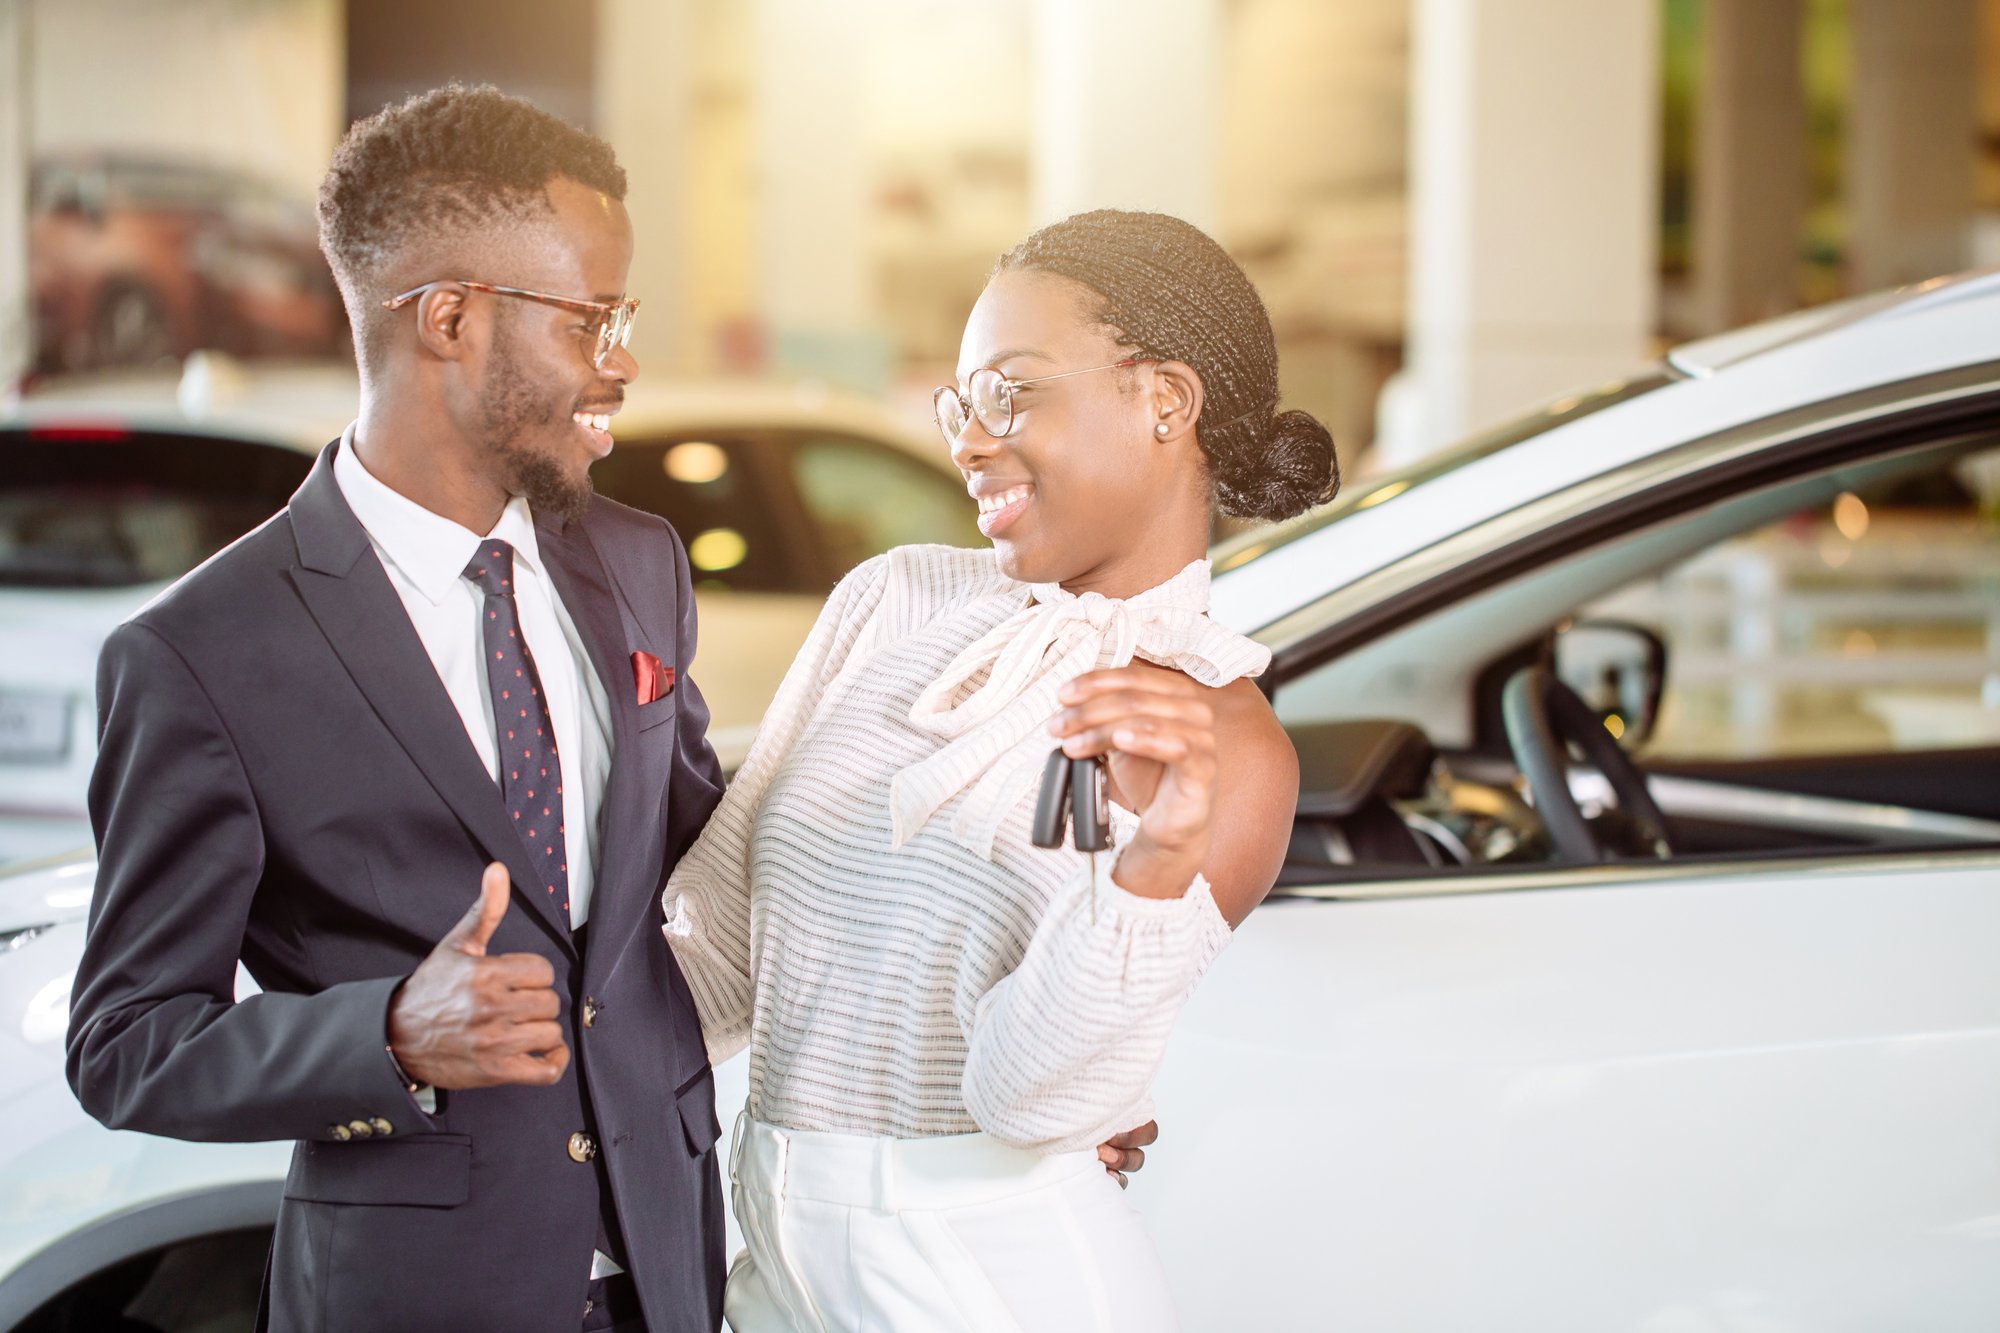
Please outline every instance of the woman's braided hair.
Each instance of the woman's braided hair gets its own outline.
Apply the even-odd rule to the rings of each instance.
[[[1002,258],[995,272],[1034,271],[1072,279],[1090,290],[1101,302],[1093,316],[1114,331],[1118,343],[1148,357],[1181,361],[1197,372],[1205,393],[1196,431],[1220,508],[1230,515],[1268,519],[1288,518],[1333,498],[1339,484],[1338,464],[1330,434],[1315,417],[1298,410],[1278,412],[1277,353],[1268,314],[1247,276],[1214,240],[1181,219],[1158,213],[1100,210],[1079,214],[1038,230]]]

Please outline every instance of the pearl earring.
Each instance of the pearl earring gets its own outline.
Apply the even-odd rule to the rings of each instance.
[[[1155,432],[1158,437],[1163,439],[1167,437],[1170,432],[1170,427],[1168,423],[1164,422],[1159,422],[1155,428]]]

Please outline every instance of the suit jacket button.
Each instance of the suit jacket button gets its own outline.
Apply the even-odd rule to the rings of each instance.
[[[589,1134],[579,1131],[569,1136],[567,1147],[568,1153],[572,1160],[579,1163],[589,1162],[596,1154],[598,1148]]]
[[[374,1131],[372,1126],[367,1120],[357,1119],[349,1122],[346,1128],[356,1137],[364,1138],[372,1136]]]
[[[393,1132],[392,1123],[383,1118],[376,1117],[368,1121],[375,1135],[387,1137]]]
[[[586,998],[582,1011],[582,1025],[586,1028],[594,1027],[595,1022],[602,1007],[600,1003],[593,998]]]
[[[352,1133],[346,1125],[338,1124],[328,1126],[328,1133],[335,1141],[346,1142],[352,1138]]]

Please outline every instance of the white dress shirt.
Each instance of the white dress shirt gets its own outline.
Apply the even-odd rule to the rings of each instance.
[[[491,530],[482,535],[419,505],[371,475],[352,447],[354,427],[349,425],[333,462],[334,478],[346,502],[363,527],[491,778],[499,784],[498,737],[483,654],[483,592],[462,575],[483,539],[505,540],[515,551],[514,591],[522,631],[540,678],[554,727],[564,783],[563,810],[572,926],[587,921],[601,841],[599,814],[611,759],[609,699],[576,628],[543,566],[527,500],[512,498]],[[479,886],[465,885],[468,904]]]

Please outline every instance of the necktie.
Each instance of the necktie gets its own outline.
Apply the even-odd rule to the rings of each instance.
[[[501,787],[505,805],[547,893],[559,901],[564,912],[570,910],[562,800],[563,782],[554,729],[533,658],[521,633],[513,585],[515,551],[508,543],[488,538],[484,540],[463,575],[485,593],[481,619],[486,668],[499,745]]]

